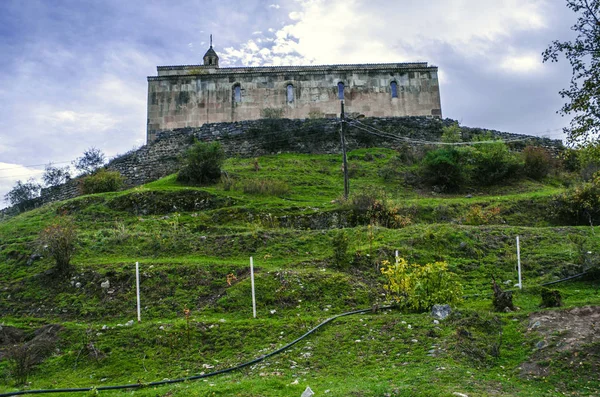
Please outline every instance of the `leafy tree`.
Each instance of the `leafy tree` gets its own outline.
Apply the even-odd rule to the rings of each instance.
[[[500,182],[507,178],[515,175],[518,169],[518,162],[515,156],[510,152],[506,143],[499,141],[495,142],[476,144],[474,150],[471,152],[472,156],[471,161],[473,166],[472,173],[472,180],[482,185],[492,185]]]
[[[71,178],[69,166],[63,167],[54,167],[52,163],[45,165],[45,171],[42,177],[42,179],[46,187],[52,187],[57,186],[66,182]]]
[[[568,101],[558,112],[563,115],[574,114],[570,127],[565,129],[568,142],[573,145],[588,143],[598,139],[600,134],[600,0],[567,0],[567,7],[579,15],[577,21],[571,28],[578,34],[575,40],[562,42],[556,40],[542,53],[544,62],[548,61],[557,62],[559,54],[563,54],[570,63],[573,71],[569,88],[559,91],[560,95]]]
[[[220,179],[221,173],[221,167],[225,159],[225,153],[219,142],[214,142],[208,143],[196,141],[193,145],[187,152],[184,157],[184,165],[177,175],[177,180],[184,183],[201,184],[215,183]]]
[[[40,196],[41,185],[36,182],[32,177],[27,182],[23,182],[20,180],[18,180],[13,188],[4,196],[5,200],[12,205],[21,206],[26,202]]]
[[[91,174],[103,165],[106,159],[104,154],[99,148],[91,147],[85,151],[84,150],[83,156],[78,158],[72,162],[75,168],[83,174]]]

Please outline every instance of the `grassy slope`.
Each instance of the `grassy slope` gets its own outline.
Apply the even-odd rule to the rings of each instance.
[[[382,302],[381,278],[372,259],[392,259],[394,250],[415,263],[445,259],[460,276],[468,293],[488,294],[490,276],[515,282],[514,236],[521,235],[525,285],[534,285],[578,271],[579,250],[568,237],[577,234],[587,239],[585,249],[597,253],[600,242],[590,237],[590,228],[559,225],[547,216],[547,203],[560,186],[526,181],[473,193],[474,197],[430,195],[403,187],[394,151],[383,149],[354,150],[350,155],[352,191],[381,189],[410,222],[404,229],[360,226],[349,227],[350,250],[362,258],[350,269],[343,271],[331,265],[331,238],[336,231],[321,226],[348,213],[338,202],[342,178],[339,156],[278,155],[259,158],[257,172],[252,159],[229,159],[225,167],[233,180],[266,179],[287,182],[291,192],[282,198],[245,194],[236,188],[225,190],[222,185],[205,188],[180,187],[171,176],[130,191],[90,196],[52,204],[0,223],[0,283],[3,323],[32,330],[45,323],[62,322],[65,328],[58,351],[30,376],[31,388],[85,386],[149,381],[211,371],[207,366],[223,368],[258,356],[294,339],[330,315]],[[557,369],[554,378],[528,381],[518,376],[518,367],[533,351],[536,340],[525,334],[528,313],[538,309],[539,293],[534,289],[515,295],[521,313],[498,315],[502,323],[492,330],[484,328],[493,321],[487,296],[465,300],[460,311],[478,310],[483,319],[471,314],[435,325],[427,314],[376,313],[341,319],[281,355],[243,371],[204,381],[137,391],[137,395],[215,395],[266,396],[299,395],[307,384],[320,395],[342,396],[421,395],[449,395],[454,391],[477,395],[554,395],[554,389],[587,395],[585,387],[599,387],[598,380]],[[38,233],[60,213],[69,213],[76,221],[80,237],[72,279],[59,278],[48,272],[52,263],[46,258],[26,264]],[[600,303],[597,284],[581,281],[558,285],[568,306]],[[129,327],[117,326],[135,318],[134,261],[142,265],[143,323]],[[474,205],[486,208],[500,207],[500,216],[482,227],[464,224]],[[251,254],[255,259],[259,320],[251,320],[250,287],[247,265]],[[503,329],[500,358],[491,357],[486,348],[499,342],[499,326]],[[13,390],[6,360],[0,362],[6,381],[0,390]],[[310,229],[281,227],[290,218],[306,220],[296,225],[314,225]],[[85,347],[90,342],[106,356],[101,361],[91,357]],[[467,326],[474,339],[462,340],[456,331]],[[189,330],[183,317],[183,308],[192,308]],[[238,278],[228,287],[226,279],[231,272]],[[112,287],[103,290],[99,284],[108,278]],[[329,222],[311,222],[323,215]]]

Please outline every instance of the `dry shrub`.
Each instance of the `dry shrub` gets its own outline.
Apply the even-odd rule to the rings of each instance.
[[[42,246],[54,260],[56,268],[59,272],[68,272],[70,265],[70,261],[75,249],[77,234],[75,226],[71,218],[62,215],[56,222],[48,226],[40,233],[39,242]]]
[[[28,377],[36,366],[51,354],[55,347],[58,339],[57,334],[63,328],[59,325],[54,324],[45,326],[35,332],[34,338],[27,342],[14,345],[8,349],[6,356],[9,364],[9,372],[16,384],[22,384],[26,383]]]

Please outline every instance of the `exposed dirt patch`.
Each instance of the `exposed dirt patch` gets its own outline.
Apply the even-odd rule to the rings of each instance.
[[[49,324],[29,333],[19,328],[7,326],[0,326],[0,359],[3,359],[7,354],[15,351],[15,349],[28,350],[35,352],[39,350],[50,350],[55,346],[59,339],[58,333],[64,328],[58,324]],[[42,358],[35,357],[30,361],[37,364]],[[42,349],[41,346],[48,347],[48,349]]]
[[[521,364],[521,377],[544,377],[550,374],[551,368],[547,364],[547,360],[558,355],[574,354],[576,356],[590,347],[600,343],[600,306],[587,306],[564,310],[556,310],[540,312],[531,314],[527,332],[531,337],[538,336],[535,346],[536,350],[530,361]]]

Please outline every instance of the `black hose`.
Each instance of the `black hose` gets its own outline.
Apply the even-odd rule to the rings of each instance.
[[[4,397],[29,394],[35,394],[81,392],[85,392],[95,390],[99,391],[108,390],[129,389],[163,385],[177,383],[211,377],[222,374],[238,370],[257,363],[277,354],[281,353],[310,335],[325,325],[340,317],[369,312],[374,310],[371,308],[342,313],[327,319],[298,338],[282,347],[272,352],[245,363],[240,364],[236,366],[205,374],[201,374],[187,377],[168,380],[157,381],[148,383],[143,383],[108,386],[77,388],[26,390],[0,394],[0,397]],[[382,306],[377,309],[389,309],[394,306]]]
[[[553,281],[540,284],[536,286],[529,287],[527,288],[532,288],[545,286],[564,282],[573,279],[581,277],[589,273],[590,272],[589,270],[578,274],[561,279]],[[494,294],[492,293],[488,293],[486,294],[475,294],[465,295],[464,294],[463,299],[471,297],[486,296],[491,296]],[[504,292],[514,292],[517,290],[507,290]]]

